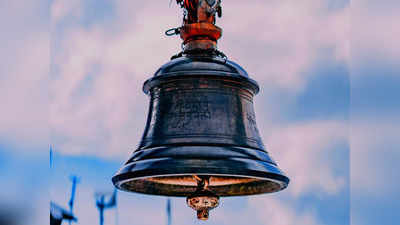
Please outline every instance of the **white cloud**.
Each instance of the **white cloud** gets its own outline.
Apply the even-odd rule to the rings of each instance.
[[[349,23],[349,7],[336,10],[327,10],[326,1],[314,0],[308,1],[256,1],[251,3],[244,3],[240,1],[233,1],[226,4],[224,17],[220,23],[224,30],[224,37],[221,42],[222,50],[233,53],[228,55],[238,59],[247,68],[250,75],[254,77],[265,86],[279,87],[287,91],[296,93],[302,90],[311,74],[305,73],[313,65],[320,55],[321,49],[333,48],[334,56],[338,61],[345,62],[349,61],[349,45],[348,41]]]
[[[53,0],[50,8],[50,12],[52,25],[55,25],[62,20],[67,17],[77,19],[81,17],[83,12],[83,1],[79,0]]]
[[[256,220],[260,221],[260,225],[261,224],[288,225],[322,225],[321,223],[317,223],[315,216],[313,212],[307,209],[303,214],[298,212],[291,206],[288,203],[278,199],[276,197],[264,196],[261,197],[253,198],[249,198],[249,205],[250,211],[255,212]]]
[[[398,1],[385,1],[381,2],[367,1],[362,1],[358,0],[352,2],[351,19],[351,27],[352,27],[350,35],[351,39],[351,52],[352,58],[351,63],[353,76],[364,75],[361,73],[357,72],[360,68],[364,68],[372,63],[378,63],[387,62],[397,65],[398,60],[400,57],[400,43],[397,38],[400,34],[400,27],[397,25],[400,18]],[[379,76],[386,75],[384,74],[379,74]]]
[[[399,141],[398,137],[400,132],[400,125],[397,118],[390,117],[385,119],[363,117],[353,119],[351,126],[351,156],[352,160],[351,167],[351,185],[352,193],[359,194],[367,194],[371,196],[379,196],[384,193],[397,192],[397,176],[395,168],[397,163],[395,159],[398,159],[400,155],[397,146],[399,146]]]
[[[87,29],[80,27],[71,28],[60,42],[60,47],[56,52],[53,58],[57,67],[52,88],[52,100],[50,108],[52,132],[55,143],[60,151],[69,154],[92,154],[117,157],[126,155],[133,150],[129,148],[138,143],[143,131],[148,99],[141,91],[143,82],[152,75],[160,65],[168,61],[169,57],[176,52],[179,45],[176,39],[167,39],[162,44],[159,40],[163,35],[160,29],[163,17],[158,17],[147,23],[139,24],[149,9],[136,13],[132,21],[114,21],[117,26],[116,33],[110,33],[106,25],[99,24]],[[145,7],[151,8],[160,6],[154,4]]]
[[[4,44],[0,53],[0,88],[1,92],[0,99],[2,106],[0,121],[0,140],[14,146],[18,149],[30,150],[44,147],[48,148],[48,140],[49,130],[47,117],[48,115],[48,86],[49,82],[48,78],[49,64],[49,38],[46,25],[43,18],[38,18],[38,16],[34,16],[35,12],[41,12],[46,5],[42,2],[26,1],[23,5],[13,0],[5,9],[1,8],[0,19],[3,31],[0,41]],[[25,19],[21,18],[23,14]]]
[[[345,178],[334,174],[334,168],[329,162],[340,144],[348,142],[348,128],[346,124],[340,121],[315,121],[313,122],[293,124],[286,127],[281,126],[269,128],[270,134],[264,138],[267,148],[273,158],[275,158],[279,166],[292,178],[288,190],[291,193],[296,196],[311,192],[323,194],[336,194],[346,185]],[[330,156],[327,159],[326,155]]]
[[[400,123],[397,114],[382,115],[382,113],[366,116],[358,114],[353,114],[351,125],[351,184],[350,188],[352,205],[351,210],[351,216],[352,224],[374,224],[379,220],[383,218],[381,214],[385,212],[385,218],[396,218],[397,215],[395,210],[399,199],[399,185],[398,172],[399,170],[398,161],[400,154],[398,147],[400,143],[399,135],[400,131]]]

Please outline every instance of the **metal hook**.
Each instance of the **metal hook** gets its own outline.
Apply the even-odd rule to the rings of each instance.
[[[165,30],[165,35],[167,36],[171,36],[180,34],[180,28],[172,28],[170,29],[166,31]]]

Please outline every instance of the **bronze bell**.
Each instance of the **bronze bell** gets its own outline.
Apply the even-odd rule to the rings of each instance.
[[[257,129],[252,97],[258,93],[259,87],[256,81],[252,80],[241,66],[229,60],[215,48],[217,40],[221,35],[221,30],[212,23],[202,21],[200,15],[197,22],[190,21],[185,17],[183,27],[176,30],[184,40],[184,51],[160,68],[155,75],[144,83],[143,90],[150,98],[149,114],[143,136],[138,148],[112,179],[115,186],[122,190],[155,195],[187,197],[187,204],[198,212],[198,219],[208,219],[208,210],[218,206],[219,197],[248,195],[277,192],[287,187],[289,179],[278,167],[266,151]],[[182,7],[188,7],[182,3]]]

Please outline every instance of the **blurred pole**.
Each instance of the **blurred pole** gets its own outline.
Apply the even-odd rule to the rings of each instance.
[[[50,165],[50,169],[52,169],[53,165],[53,152],[51,144],[50,147],[50,153],[49,157]]]
[[[76,185],[78,181],[78,178],[76,176],[72,176],[71,178],[72,184],[71,197],[68,203],[69,205],[71,215],[72,213],[73,215],[73,210],[75,195],[76,189]],[[71,225],[71,221],[69,221],[69,224]]]
[[[116,188],[113,193],[111,195],[106,193],[97,193],[95,194],[96,202],[96,207],[98,208],[99,212],[99,217],[100,225],[103,225],[104,223],[104,211],[105,209],[109,209],[115,207],[116,207],[117,199],[117,193]],[[108,196],[110,196],[109,200],[105,198]]]
[[[104,223],[104,196],[101,196],[99,211],[99,217],[100,225],[103,225]]]
[[[117,189],[113,190],[115,191],[115,205],[116,209],[115,216],[115,225],[118,225],[119,223],[118,207],[117,200]]]
[[[166,212],[167,210],[167,225],[171,225],[172,218],[171,217],[171,201],[169,197],[167,200]]]

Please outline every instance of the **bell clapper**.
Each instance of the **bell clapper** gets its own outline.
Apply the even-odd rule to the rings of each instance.
[[[209,190],[208,191],[209,180],[210,176],[203,176],[193,175],[194,178],[197,182],[197,188],[195,192],[189,196],[188,196],[186,200],[188,206],[197,211],[197,218],[201,220],[207,220],[209,216],[209,210],[216,208],[219,204],[219,198],[216,194]]]

